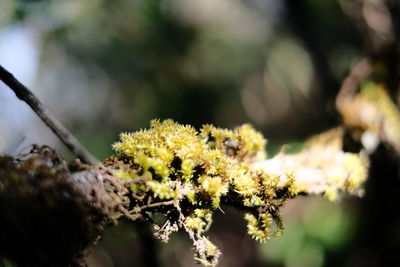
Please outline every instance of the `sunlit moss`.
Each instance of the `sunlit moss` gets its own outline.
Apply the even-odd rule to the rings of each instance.
[[[185,219],[185,223],[186,227],[187,227],[194,230],[196,234],[197,233],[202,233],[208,230],[212,222],[212,211],[208,209],[195,209],[193,213]]]
[[[180,197],[186,197],[193,205],[200,198],[206,203],[211,203],[212,208],[219,208],[220,200],[228,191],[230,185],[240,195],[250,197],[261,192],[260,175],[250,171],[247,163],[264,154],[265,139],[249,125],[245,125],[233,130],[222,129],[206,124],[198,133],[193,127],[177,124],[171,120],[161,121],[153,120],[149,130],[143,130],[133,133],[121,133],[121,141],[114,144],[113,148],[118,153],[117,158],[129,158],[136,166],[134,175],[118,171],[118,177],[123,178],[135,177],[139,175],[145,175],[151,180],[155,180],[160,183],[152,182],[150,190],[157,189],[154,195],[163,199],[172,198],[172,194],[167,194],[167,191],[174,192],[170,185],[177,187],[181,186],[187,189]],[[259,205],[262,200],[252,201],[253,205]]]
[[[259,188],[259,182],[253,177],[249,175],[250,171],[248,166],[245,164],[241,164],[234,169],[232,170],[235,174],[235,175],[232,180],[232,184],[236,192],[244,196],[252,196],[257,189]]]
[[[251,155],[256,155],[258,154],[259,159],[261,159],[265,157],[265,152],[264,147],[266,143],[265,139],[264,138],[259,132],[255,131],[251,125],[247,124],[245,124],[238,128],[237,127],[237,132],[240,137],[243,141],[246,151]]]
[[[271,225],[273,221],[270,214],[266,213],[260,214],[258,220],[253,214],[247,213],[245,216],[245,218],[248,223],[247,227],[248,231],[249,234],[255,239],[262,242],[267,240],[274,236],[278,235],[281,231],[275,232],[273,232],[270,228]]]
[[[328,187],[327,187],[324,193],[324,195],[329,201],[333,201],[332,202],[337,200],[338,198],[338,191],[334,188],[330,186]]]
[[[181,164],[181,168],[180,173],[182,174],[182,178],[186,181],[187,181],[193,176],[195,164],[193,160],[191,159],[184,159]]]
[[[196,262],[201,264],[205,266],[215,266],[218,262],[218,258],[220,254],[220,252],[216,246],[209,240],[205,237],[204,236],[195,241],[196,250],[196,254],[194,258]]]
[[[344,159],[344,167],[348,170],[350,174],[347,180],[347,187],[349,191],[353,190],[357,188],[366,181],[367,177],[367,169],[364,167],[368,164],[366,160],[361,159],[361,158],[354,154],[346,153],[346,155]]]
[[[211,125],[206,125],[198,132],[191,126],[181,125],[170,120],[161,122],[156,120],[151,122],[151,129],[130,133],[122,133],[120,142],[115,143],[113,147],[117,153],[114,157],[114,161],[125,162],[126,167],[120,165],[116,173],[116,177],[133,182],[130,188],[132,193],[137,199],[135,210],[141,211],[150,205],[159,206],[168,200],[168,205],[174,203],[176,211],[179,216],[171,217],[170,212],[165,214],[169,221],[168,225],[178,225],[163,231],[168,235],[173,229],[184,228],[192,239],[196,253],[196,260],[206,265],[216,265],[219,250],[202,234],[208,230],[212,220],[212,213],[220,207],[221,203],[230,203],[238,207],[249,210],[245,217],[248,223],[249,233],[257,240],[264,241],[280,232],[282,228],[279,213],[279,208],[287,198],[293,197],[296,193],[294,186],[293,179],[289,178],[282,182],[279,177],[260,170],[253,170],[249,163],[265,159],[264,147],[266,142],[262,135],[247,124],[232,130],[218,128]],[[272,224],[275,230],[271,230]]]
[[[176,191],[172,189],[170,184],[166,183],[162,183],[155,181],[148,181],[147,184],[149,187],[149,188],[153,193],[155,197],[157,197],[162,200],[165,199],[173,199],[177,197],[178,195]]]
[[[120,179],[133,179],[137,177],[137,173],[133,172],[129,172],[121,170],[119,170],[114,172],[115,177],[119,178]]]
[[[195,231],[201,231],[201,229],[205,226],[205,222],[203,221],[198,217],[187,217],[185,221],[186,228],[187,227]]]
[[[218,208],[220,203],[220,199],[222,195],[226,194],[228,191],[228,183],[223,181],[221,177],[215,176],[217,177],[212,177],[204,175],[199,178],[199,182],[203,190],[211,199],[213,208]]]

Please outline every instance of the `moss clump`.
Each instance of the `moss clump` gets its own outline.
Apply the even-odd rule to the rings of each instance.
[[[165,231],[159,235],[166,239],[170,232],[182,228],[186,230],[193,241],[196,252],[196,259],[200,262],[207,265],[216,265],[219,250],[202,234],[210,227],[213,212],[219,208],[222,203],[227,203],[247,211],[245,217],[248,222],[249,233],[257,240],[264,241],[280,232],[282,228],[279,213],[279,208],[287,198],[293,197],[296,193],[293,183],[293,179],[288,179],[283,184],[277,176],[271,176],[260,170],[253,170],[249,163],[265,159],[264,149],[266,142],[262,135],[247,124],[231,130],[217,128],[211,125],[206,125],[198,132],[193,127],[176,123],[171,120],[159,121],[153,120],[149,130],[143,130],[133,133],[124,133],[120,135],[121,140],[113,145],[116,155],[108,160],[108,164],[116,167],[116,176],[138,182],[130,187],[134,206],[131,211],[141,213],[157,206],[157,212],[164,213],[167,219],[166,225],[158,227],[159,231]],[[274,235],[270,227],[275,223],[277,230]],[[165,205],[170,205],[169,209],[162,209]]]

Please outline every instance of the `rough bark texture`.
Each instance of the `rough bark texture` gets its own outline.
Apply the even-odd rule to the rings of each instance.
[[[20,266],[79,266],[84,265],[83,257],[85,249],[91,244],[97,241],[105,225],[110,222],[113,207],[117,210],[119,201],[109,199],[113,194],[106,194],[105,184],[99,177],[102,172],[98,172],[97,177],[86,174],[90,171],[78,163],[68,163],[54,153],[50,148],[34,148],[29,155],[16,159],[5,156],[0,157],[0,212],[1,216],[0,225],[1,236],[0,243],[0,258],[6,258]]]

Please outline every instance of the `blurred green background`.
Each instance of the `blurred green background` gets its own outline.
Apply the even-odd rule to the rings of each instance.
[[[229,128],[250,122],[267,137],[270,156],[284,144],[293,143],[292,149],[296,149],[306,137],[335,125],[339,121],[334,106],[334,99],[342,81],[352,65],[365,53],[362,38],[346,16],[340,1],[330,0],[132,0],[52,0],[32,1],[0,0],[0,63],[30,87],[39,97],[91,152],[101,159],[111,154],[111,145],[122,131],[133,131],[147,127],[151,118],[170,119],[199,127],[206,122]],[[259,245],[247,235],[245,225],[239,213],[226,207],[215,219],[210,235],[223,252],[219,266],[281,266],[294,267],[355,266],[366,258],[358,250],[346,254],[360,219],[357,215],[360,199],[347,199],[338,205],[319,198],[300,198],[290,202],[284,211],[285,232],[282,238]],[[177,232],[168,244],[161,244],[158,240],[150,245],[158,254],[153,256],[140,233],[143,226],[123,221],[118,226],[107,230],[101,242],[92,248],[88,261],[89,266],[100,267],[149,266],[149,257],[159,257],[160,266],[195,266],[189,240]],[[50,144],[68,156],[68,152],[24,104],[20,102],[1,85],[0,100],[0,152],[18,154],[32,143]]]

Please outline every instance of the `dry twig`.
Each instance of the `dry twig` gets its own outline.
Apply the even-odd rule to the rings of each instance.
[[[56,119],[56,118],[40,101],[30,90],[21,83],[9,72],[0,65],[0,78],[9,88],[13,90],[17,97],[28,104],[32,109],[41,119],[59,138],[82,162],[93,165],[97,165],[99,162],[91,153],[87,151],[71,133],[65,128],[63,124]]]

